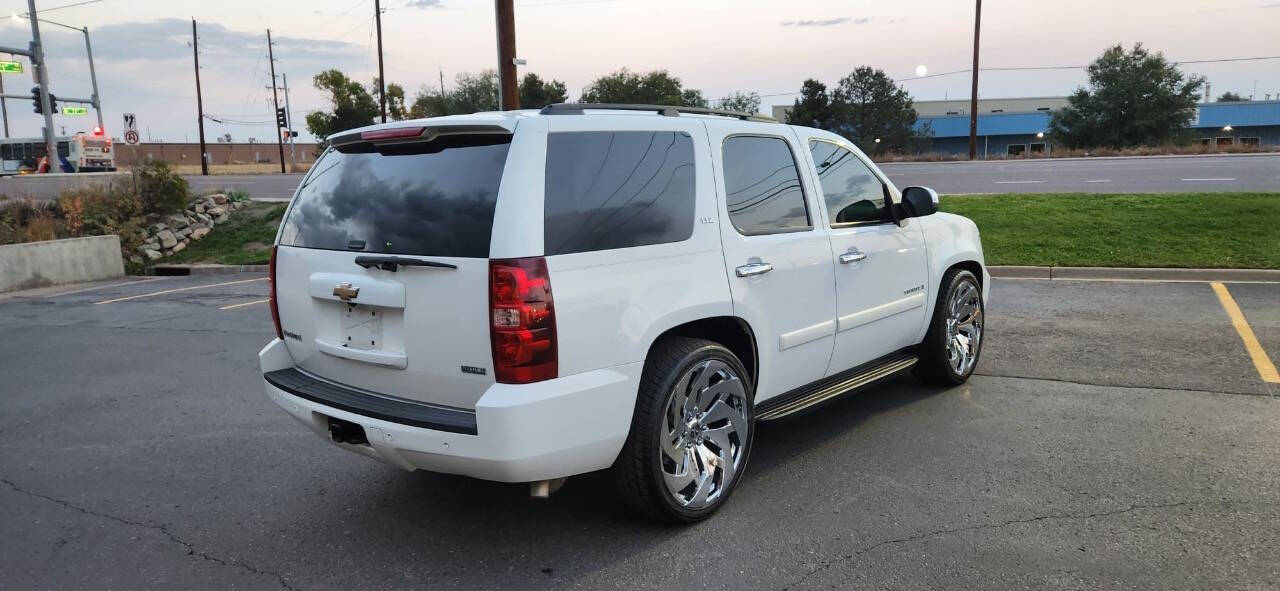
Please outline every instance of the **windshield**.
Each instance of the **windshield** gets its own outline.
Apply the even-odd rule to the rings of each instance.
[[[497,195],[511,137],[505,134],[474,134],[441,137],[432,141],[379,146],[363,143],[331,149],[317,162],[299,190],[283,226],[280,244],[307,248],[418,255],[487,258]]]

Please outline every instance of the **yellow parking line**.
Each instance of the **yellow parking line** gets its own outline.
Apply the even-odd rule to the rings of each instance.
[[[266,281],[267,277],[244,280],[179,288],[172,289],[149,293],[112,299],[94,303],[98,305],[106,304],[172,293],[212,287],[240,284],[259,281]]]
[[[1224,309],[1231,320],[1232,324],[1242,339],[1247,350],[1262,380],[1271,383],[1280,383],[1280,374],[1278,374],[1277,369],[1260,344],[1240,309],[1223,283],[1212,281],[1211,285]]]
[[[258,304],[266,303],[270,299],[262,299],[259,300],[247,302],[224,306],[217,309],[221,310],[225,310]]]

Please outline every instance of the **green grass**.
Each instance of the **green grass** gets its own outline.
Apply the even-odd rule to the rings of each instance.
[[[943,197],[940,209],[972,218],[980,228],[987,264],[995,265],[1232,268],[1280,268],[1280,193],[1064,194],[1007,194]]]
[[[248,207],[235,211],[227,222],[217,226],[201,240],[191,242],[186,249],[172,256],[161,259],[156,263],[212,263],[241,265],[246,264],[265,264],[269,262],[271,246],[287,204],[253,203]]]

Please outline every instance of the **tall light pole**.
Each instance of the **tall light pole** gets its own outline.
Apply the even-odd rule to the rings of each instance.
[[[386,87],[383,59],[381,17],[380,0],[375,0],[375,17],[377,33],[378,64],[379,70],[379,97],[381,117],[381,122],[385,124],[387,120],[386,99],[385,95]]]
[[[969,156],[970,161],[975,159],[977,153],[978,105],[979,52],[981,9],[982,0],[976,0],[974,36],[974,41],[970,111]]]
[[[39,98],[44,119],[43,137],[46,150],[46,157],[49,164],[49,170],[53,170],[58,157],[54,135],[52,115],[52,107],[49,92],[49,81],[39,29],[35,0],[28,0],[30,21],[32,33],[31,56],[33,66],[37,68],[37,77],[39,88]]]
[[[274,69],[274,61],[270,30],[267,28],[267,36],[271,78],[272,82],[273,100],[273,114],[278,113],[280,109],[276,81],[276,75]],[[281,174],[286,174],[284,159],[283,138],[278,127],[276,135],[278,145],[280,168]]]
[[[289,134],[290,153],[291,169],[296,169],[296,154],[292,129],[294,121],[291,110],[289,96],[289,88],[287,82],[287,73],[281,73],[285,97],[285,104],[286,116],[289,126],[286,130]]]
[[[92,94],[90,98],[89,104],[95,108],[99,128],[105,129],[101,109],[99,92],[96,77],[96,73],[89,33],[87,27],[77,27],[54,21],[41,18],[38,20],[42,23],[58,26],[82,33],[85,39],[86,51],[91,79],[92,89]],[[24,18],[20,15],[14,14],[14,19]],[[31,15],[26,15],[27,18],[35,18]]]

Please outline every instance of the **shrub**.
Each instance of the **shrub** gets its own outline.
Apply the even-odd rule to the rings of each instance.
[[[229,200],[233,202],[243,202],[249,200],[249,193],[245,190],[229,190],[226,194]]]
[[[56,218],[52,215],[47,213],[41,213],[29,219],[23,228],[21,236],[24,242],[31,242],[53,240],[57,238],[58,230],[58,226]]]
[[[181,211],[187,204],[189,197],[189,185],[184,179],[171,169],[167,163],[160,161],[153,161],[143,165],[138,169],[137,188],[144,214],[165,214]]]

